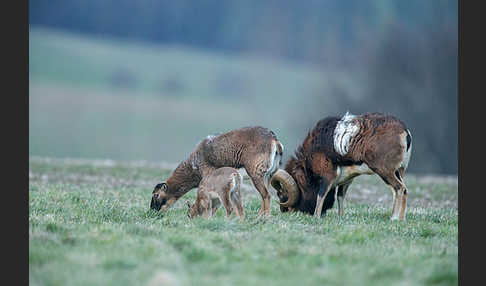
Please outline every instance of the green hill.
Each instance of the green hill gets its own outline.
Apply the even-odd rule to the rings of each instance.
[[[341,72],[319,69],[315,66],[257,58],[250,56],[221,54],[174,46],[157,46],[143,43],[101,38],[85,37],[53,30],[31,28],[29,38],[29,74],[30,84],[29,107],[29,151],[31,155],[63,157],[105,158],[127,160],[180,161],[190,153],[200,139],[210,134],[251,125],[260,125],[273,129],[285,143],[287,150],[294,150],[312,124],[327,113],[331,114],[334,100],[331,95],[323,98],[322,91],[331,83],[339,82],[351,89],[355,86]]]

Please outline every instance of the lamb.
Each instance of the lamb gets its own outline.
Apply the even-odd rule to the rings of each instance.
[[[320,120],[298,148],[294,157],[290,158],[286,165],[285,169],[279,169],[271,179],[271,184],[277,191],[281,204],[280,208],[282,212],[291,211],[313,212],[314,216],[319,217],[334,204],[334,193],[337,191],[338,211],[341,216],[344,211],[344,199],[347,191],[354,178],[363,174],[377,174],[389,186],[393,193],[392,220],[405,220],[407,196],[408,192],[403,180],[403,176],[408,166],[412,148],[412,139],[410,131],[403,122],[393,116],[376,113],[357,115],[347,113],[341,117],[328,117]]]
[[[283,146],[272,131],[266,128],[257,126],[255,127],[247,127],[230,131],[222,134],[209,136],[200,142],[187,159],[180,163],[167,180],[155,186],[152,195],[150,207],[155,210],[165,211],[186,193],[200,184],[201,180],[215,170],[222,167],[244,168],[262,198],[262,203],[259,215],[268,217],[270,213],[270,196],[268,189],[270,179],[280,166],[283,150]]]
[[[207,218],[213,216],[222,203],[226,210],[226,215],[229,219],[234,210],[242,221],[244,218],[244,212],[241,201],[240,186],[243,179],[238,170],[230,167],[223,167],[218,169],[217,169],[202,179],[197,190],[197,196],[194,204],[191,205],[189,201],[186,201],[188,208],[187,214],[189,218],[192,218],[203,215]]]

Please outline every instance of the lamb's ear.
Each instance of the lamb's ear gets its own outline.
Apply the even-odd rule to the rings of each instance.
[[[191,209],[191,205],[189,200],[186,200],[186,203],[189,209],[190,207]]]

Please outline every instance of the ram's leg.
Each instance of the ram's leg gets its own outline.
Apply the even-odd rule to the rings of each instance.
[[[405,167],[401,167],[395,173],[395,174],[398,179],[402,184],[402,191],[400,205],[399,219],[401,220],[405,220],[406,210],[407,206],[407,202],[408,190],[403,180],[403,175],[405,171]]]
[[[405,218],[407,191],[405,186],[402,182],[397,175],[399,171],[395,171],[397,172],[377,173],[383,180],[392,190],[393,194],[393,204],[392,211],[391,220],[398,220],[396,219],[404,220]]]
[[[392,219],[394,219],[393,216],[394,218],[397,208],[397,193],[395,189],[394,190],[393,186],[389,185],[387,186],[391,189],[393,197],[392,206]]]
[[[406,203],[406,197],[404,199],[404,196],[406,196],[405,191],[404,187],[400,186],[401,187],[394,187],[395,192],[396,194],[394,204],[394,211],[391,217],[391,220],[404,220],[404,218],[402,214],[401,216],[402,210],[402,202],[405,200]]]
[[[405,220],[406,211],[407,205],[407,201],[408,191],[405,185],[403,185],[403,187],[401,197],[400,206],[399,219],[403,221]]]
[[[328,181],[324,178],[322,178],[322,180],[318,193],[315,210],[314,215],[315,217],[320,218],[321,216],[324,201],[327,195],[331,188],[329,187],[331,186]]]
[[[337,193],[338,207],[338,212],[339,216],[343,216],[344,212],[344,202],[347,191],[351,183],[350,181],[350,183],[343,185],[339,186],[338,189]]]
[[[395,194],[394,207],[394,211],[392,215],[392,220],[400,220],[404,221],[405,219],[407,205],[407,201],[408,191],[400,176],[398,172],[394,172],[397,179],[393,184],[393,189],[395,190],[396,196]]]

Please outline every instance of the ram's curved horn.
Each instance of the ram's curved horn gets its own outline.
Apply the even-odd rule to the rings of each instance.
[[[297,203],[300,194],[296,183],[294,179],[286,171],[282,169],[278,169],[272,177],[270,183],[276,190],[281,192],[285,194],[288,198],[286,202],[281,202],[280,205],[284,207],[293,207]]]

